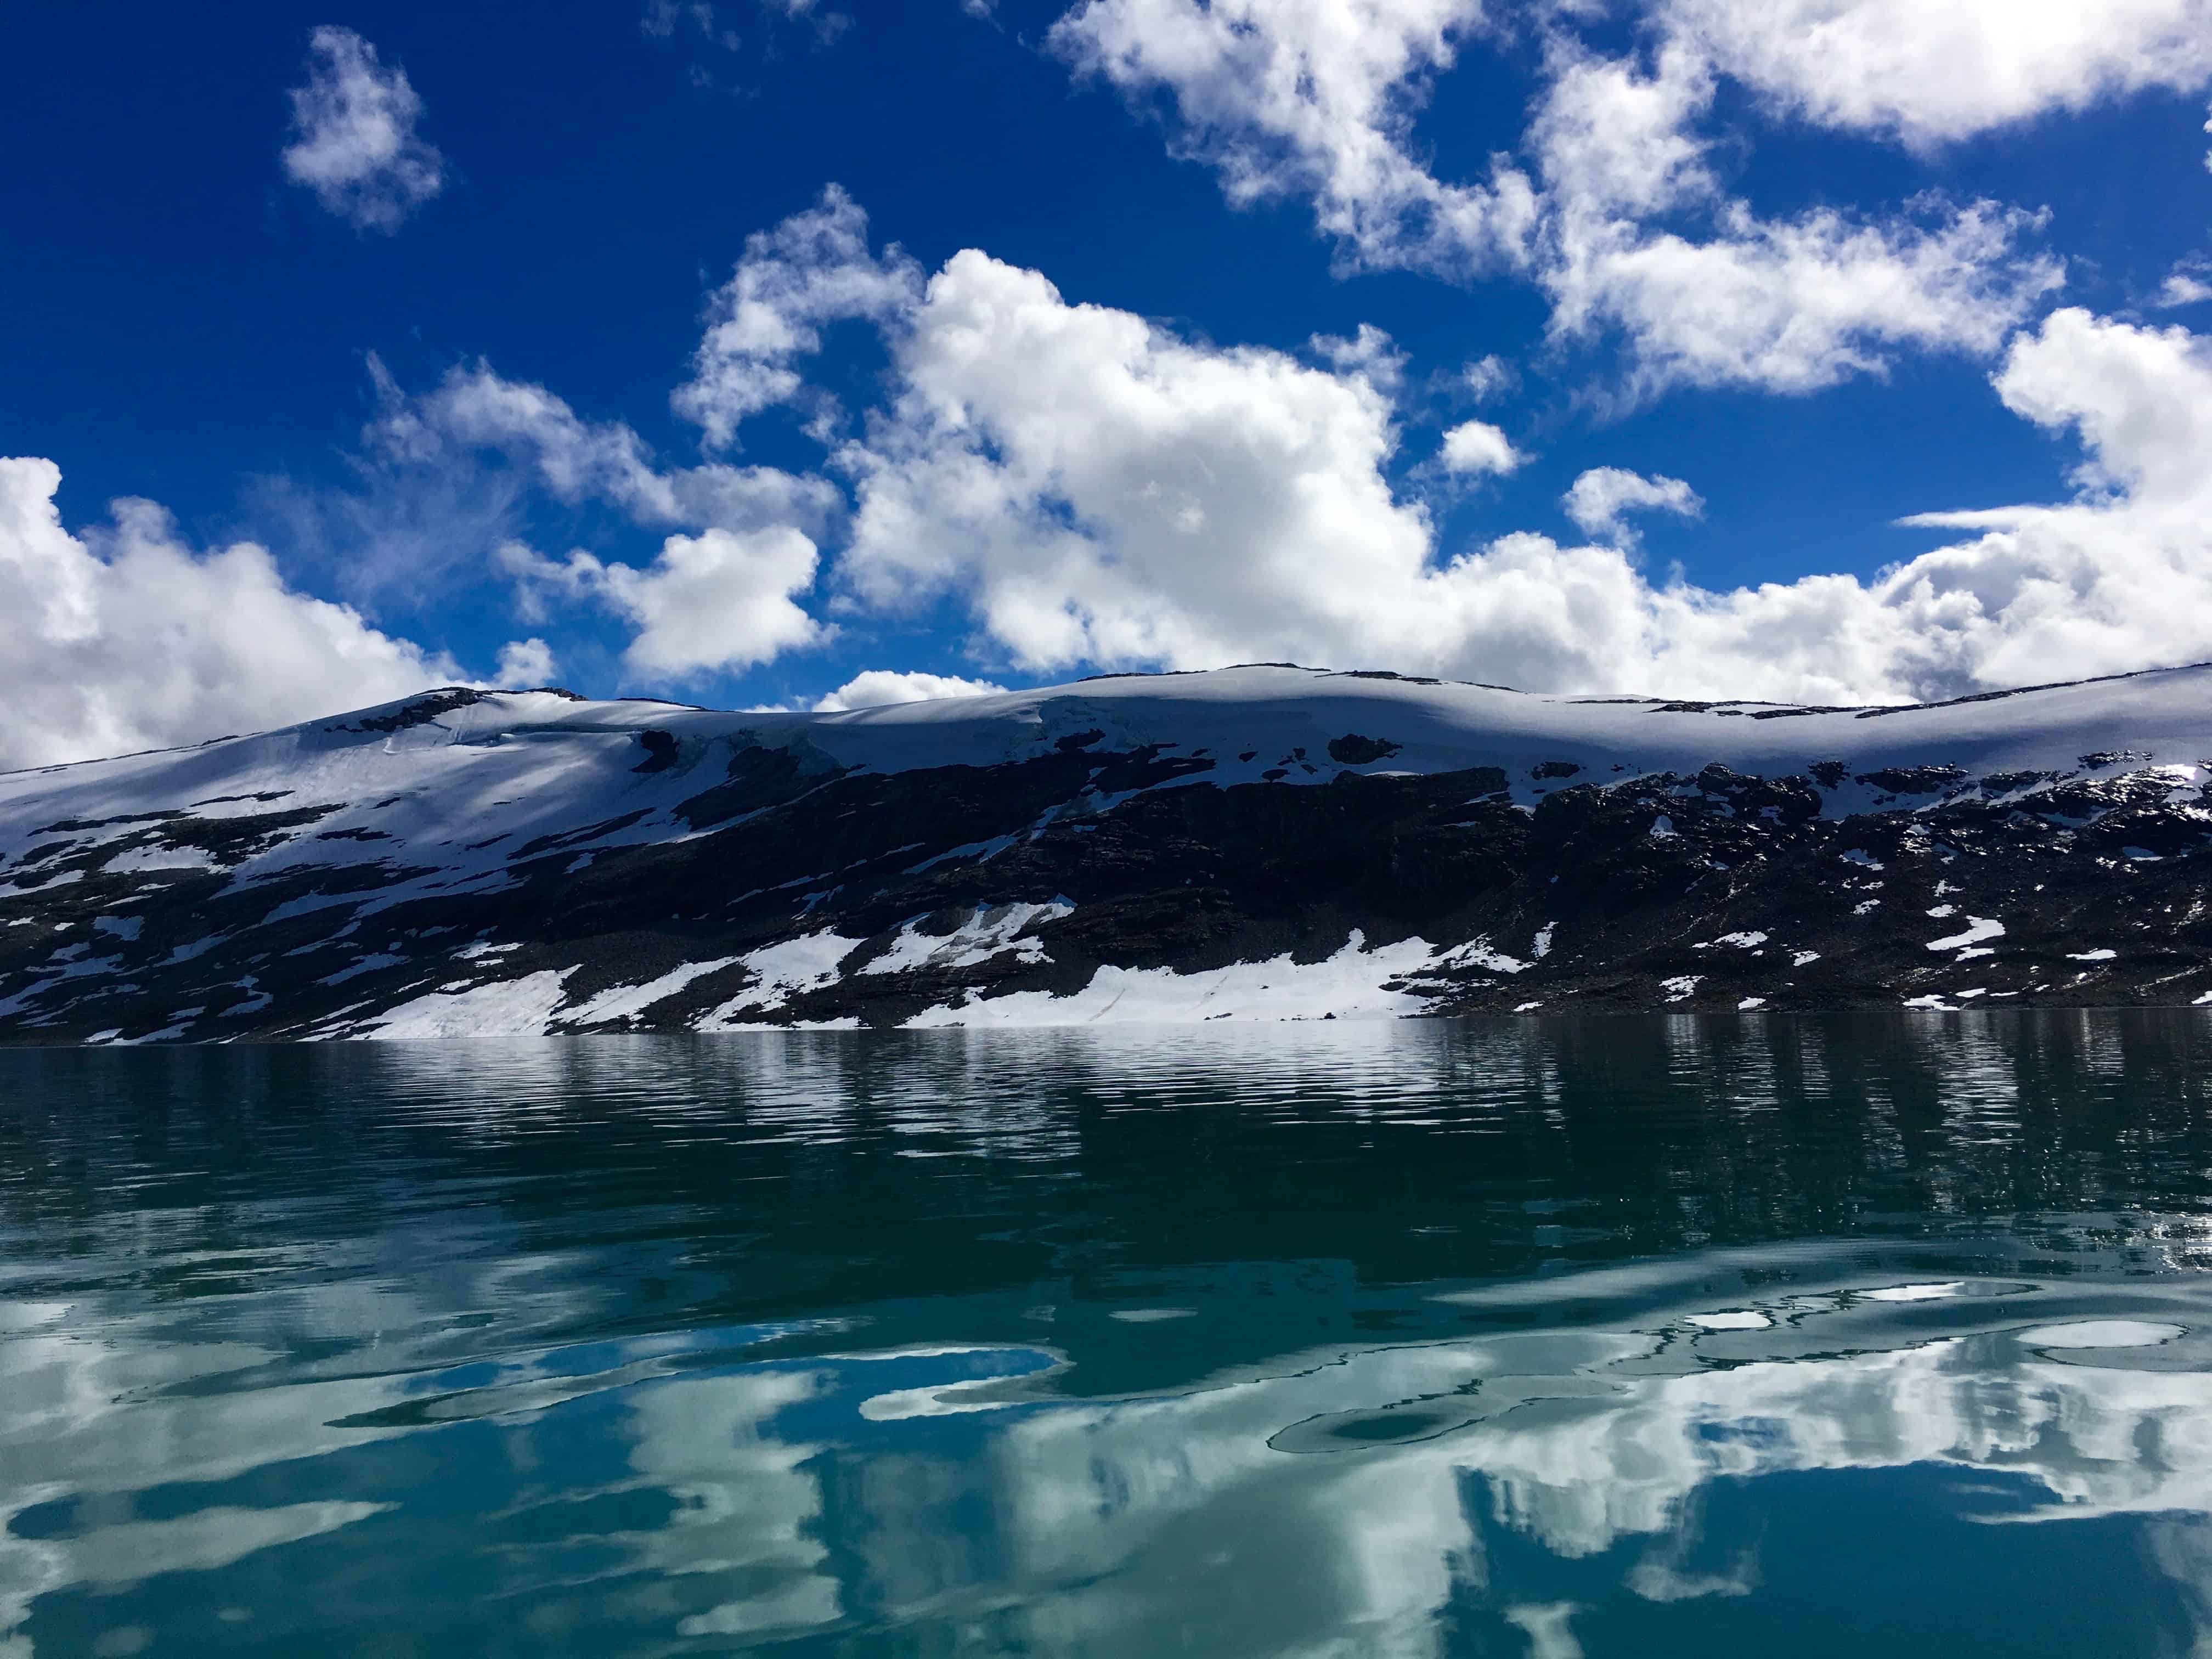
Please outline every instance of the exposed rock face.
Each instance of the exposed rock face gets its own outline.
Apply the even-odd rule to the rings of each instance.
[[[935,1024],[1345,1017],[1467,1012],[2212,1002],[2212,669],[2180,670],[1912,709],[1845,710],[1534,697],[1487,688],[1275,667],[1140,678],[833,716],[727,715],[662,704],[449,690],[314,725],[184,750],[0,777],[0,1042],[54,1042],[728,1028],[753,1024]]]

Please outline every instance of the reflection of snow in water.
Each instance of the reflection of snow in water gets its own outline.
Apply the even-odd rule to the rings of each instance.
[[[2021,1334],[2021,1342],[2028,1346],[2062,1349],[2118,1349],[2155,1346],[2185,1335],[2184,1327],[2166,1323],[2125,1320],[2083,1321],[2039,1328]]]
[[[1962,1281],[1898,1285],[1869,1291],[1863,1293],[1865,1298],[1871,1301],[1894,1303],[1911,1303],[1943,1299],[1957,1295],[1963,1287]]]

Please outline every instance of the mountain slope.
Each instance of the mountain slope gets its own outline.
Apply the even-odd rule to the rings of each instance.
[[[0,777],[0,1041],[48,1042],[726,1028],[751,1024],[978,1024],[1379,1015],[1487,1010],[2212,1001],[2212,666],[2174,670],[1906,708],[1835,709],[1558,697],[1393,677],[1257,665],[1200,674],[1114,678],[1037,690],[823,715],[719,713],[657,702],[454,690],[250,738]]]

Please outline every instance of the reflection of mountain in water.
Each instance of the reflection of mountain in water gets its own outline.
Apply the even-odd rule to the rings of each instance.
[[[1883,1617],[1940,1633],[1974,1610],[1958,1652],[2061,1653],[2087,1620],[2104,1653],[2186,1652],[2212,1620],[2212,1296],[2197,1288],[2209,1198],[2203,1019],[2066,1019],[1316,1031],[1146,1042],[825,1039],[483,1048],[461,1072],[416,1049],[8,1058],[0,1212],[12,1262],[0,1327],[0,1655],[53,1659],[116,1629],[213,1632],[226,1608],[267,1651],[431,1628],[467,1652],[607,1653],[796,1641],[800,1650],[1231,1656],[1741,1650],[1844,1651]],[[2138,1346],[2065,1346],[2082,1322],[2140,1328]]]

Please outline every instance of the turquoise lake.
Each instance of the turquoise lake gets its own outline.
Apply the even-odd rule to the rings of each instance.
[[[848,1033],[176,1050],[0,1052],[0,1659],[157,1655],[531,1656],[2179,1656],[2212,1652],[2212,1010],[2204,1012],[1314,1024],[1098,1033]]]

